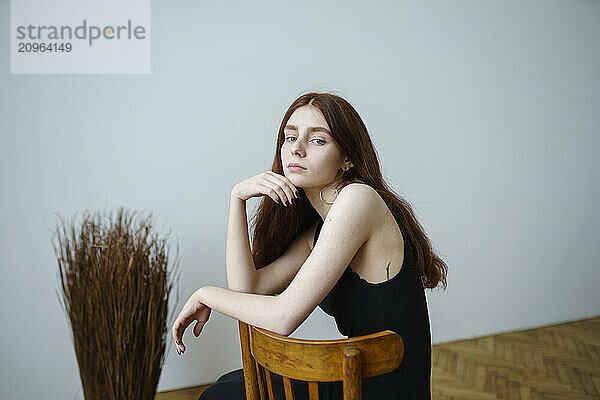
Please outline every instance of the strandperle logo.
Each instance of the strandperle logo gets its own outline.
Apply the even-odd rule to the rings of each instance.
[[[102,27],[94,25],[88,25],[85,18],[82,24],[73,28],[67,25],[58,26],[21,25],[16,28],[17,35],[17,39],[22,40],[27,39],[44,41],[45,40],[70,40],[74,39],[87,40],[90,47],[95,40],[121,40],[125,39],[130,40],[134,39],[141,40],[146,39],[146,30],[144,26],[138,25],[134,27],[130,18],[127,22],[127,25],[118,25],[116,26],[106,25]]]
[[[11,16],[9,35],[10,39],[11,73],[140,73],[147,74],[151,73],[151,0],[104,0],[100,1],[78,0],[10,0]]]

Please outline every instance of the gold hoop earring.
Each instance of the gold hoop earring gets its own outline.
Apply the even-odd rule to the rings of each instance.
[[[327,187],[331,187],[336,193],[336,200],[339,192],[334,186],[329,185],[325,185],[320,191],[320,199],[326,204],[330,205],[334,203],[335,199],[331,202],[326,202],[323,197],[323,190]]]

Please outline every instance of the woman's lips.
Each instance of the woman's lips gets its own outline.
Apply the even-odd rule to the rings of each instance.
[[[288,169],[290,169],[292,171],[302,171],[306,170],[305,168],[294,165],[290,165],[289,167],[288,165]]]

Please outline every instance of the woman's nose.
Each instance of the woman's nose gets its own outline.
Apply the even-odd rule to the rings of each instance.
[[[291,151],[292,154],[303,154],[303,148],[301,143],[299,140],[295,140],[297,141],[292,142]]]

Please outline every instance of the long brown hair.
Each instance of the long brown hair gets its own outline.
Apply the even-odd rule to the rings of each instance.
[[[354,107],[344,99],[334,94],[309,92],[296,99],[287,110],[279,128],[273,163],[271,168],[273,172],[283,175],[283,167],[281,163],[281,147],[285,139],[284,128],[292,113],[301,106],[312,105],[320,110],[329,126],[332,137],[340,147],[342,152],[353,163],[353,167],[342,174],[342,182],[362,182],[369,185],[379,193],[396,219],[401,222],[408,235],[408,239],[416,257],[420,274],[424,288],[434,289],[441,282],[445,291],[447,284],[447,266],[441,258],[436,255],[428,238],[408,202],[388,187],[382,176],[376,152],[365,125]],[[298,191],[299,197],[292,207],[283,207],[265,195],[260,202],[252,224],[254,228],[252,243],[252,253],[254,264],[258,270],[267,265],[282,254],[298,234],[307,229],[320,217],[307,198],[303,190],[299,186]]]

